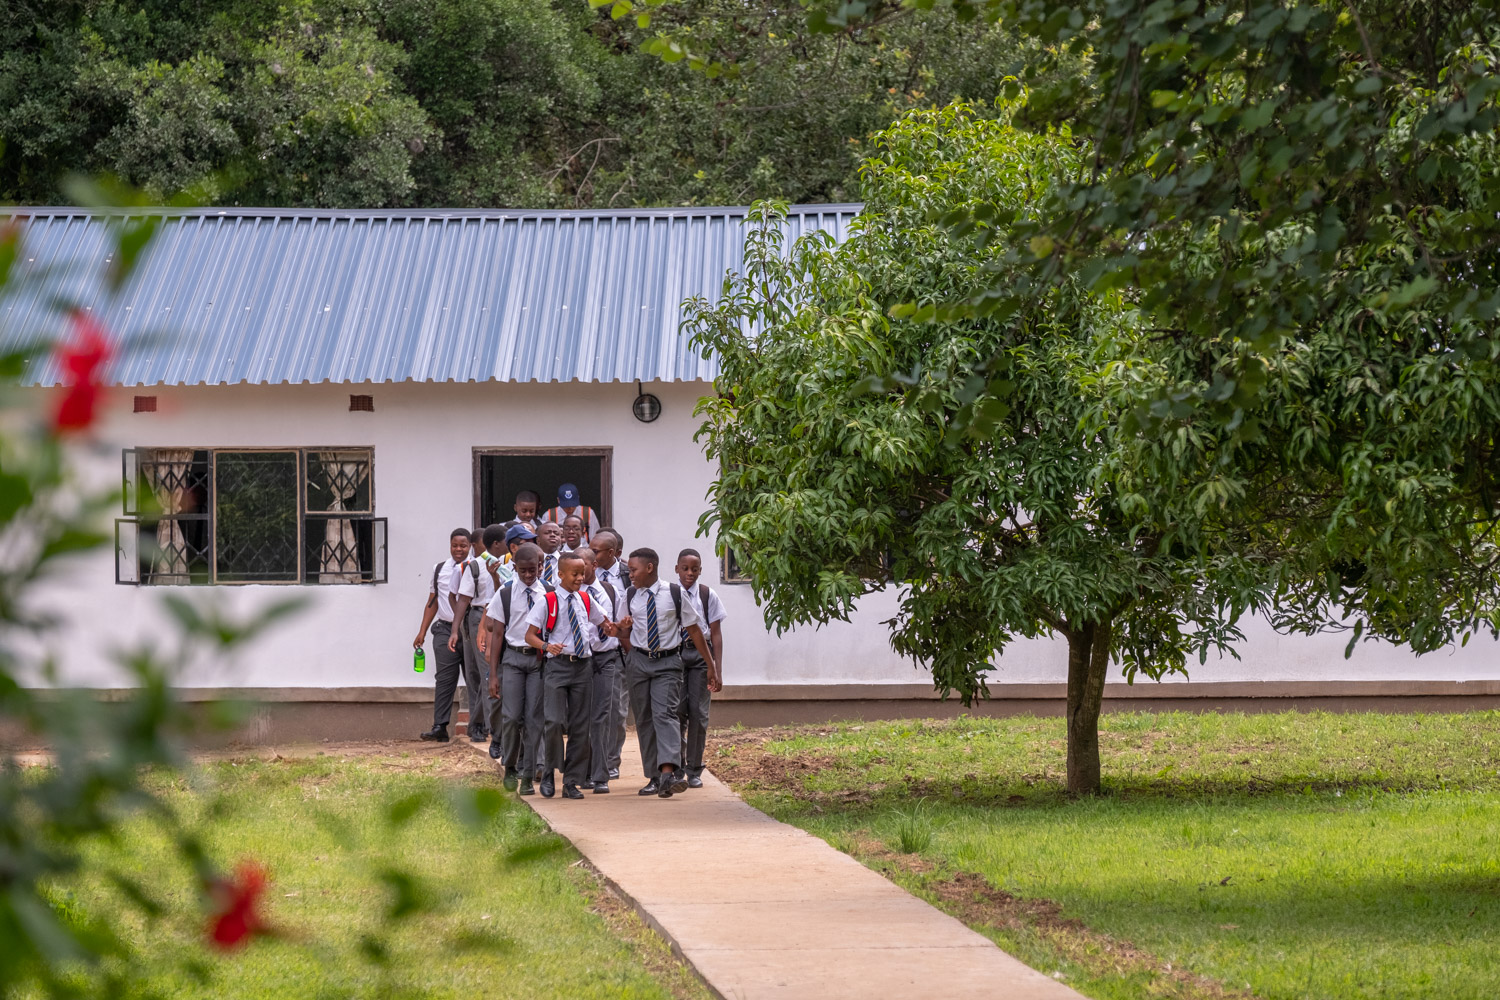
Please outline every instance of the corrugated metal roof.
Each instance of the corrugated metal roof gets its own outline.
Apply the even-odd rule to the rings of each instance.
[[[679,328],[681,302],[694,295],[717,299],[726,271],[742,266],[745,208],[715,208],[590,212],[450,211],[395,212],[256,209],[161,210],[164,221],[127,286],[111,298],[103,281],[110,251],[106,215],[68,208],[0,209],[0,214],[24,219],[22,270],[37,279],[0,301],[0,346],[12,347],[59,328],[58,302],[90,307],[126,347],[109,372],[119,385],[423,381],[666,381],[712,379],[717,366],[691,349]],[[819,205],[791,208],[786,227],[789,239],[820,229],[842,239],[859,206]],[[57,385],[58,373],[51,357],[29,363],[28,384]]]

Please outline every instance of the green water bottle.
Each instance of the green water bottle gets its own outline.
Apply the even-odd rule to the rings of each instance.
[[[414,648],[413,667],[414,671],[422,674],[425,670],[425,650],[421,647]]]

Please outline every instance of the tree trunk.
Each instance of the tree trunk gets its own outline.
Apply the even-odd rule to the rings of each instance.
[[[1069,662],[1067,697],[1067,789],[1071,795],[1092,795],[1100,792],[1101,772],[1098,735],[1098,724],[1112,635],[1112,621],[1086,623],[1077,630],[1068,630]]]

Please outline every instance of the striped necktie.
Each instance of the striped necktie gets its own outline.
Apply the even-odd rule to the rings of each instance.
[[[583,640],[583,635],[577,614],[578,598],[576,594],[570,595],[568,603],[568,616],[570,625],[573,631],[574,646],[577,656],[582,657],[587,655]]]
[[[551,556],[544,557],[543,578],[544,585],[550,586],[554,585],[555,581],[554,563]]]
[[[647,590],[647,642],[649,651],[654,653],[660,651],[660,637],[656,601],[656,595],[654,590]]]

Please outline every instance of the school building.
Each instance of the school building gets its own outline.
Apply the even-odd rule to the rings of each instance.
[[[45,639],[71,683],[108,691],[123,683],[108,654],[171,632],[158,599],[164,590],[197,592],[241,612],[294,593],[309,605],[235,661],[197,668],[177,679],[193,699],[248,695],[264,703],[246,739],[411,737],[429,724],[433,673],[414,674],[411,648],[434,563],[446,555],[449,530],[507,519],[516,490],[534,488],[549,506],[558,484],[571,481],[630,547],[653,546],[669,563],[681,547],[698,546],[726,607],[725,692],[714,701],[716,723],[954,714],[960,706],[937,701],[928,676],[890,651],[882,623],[897,608],[893,592],[869,596],[852,622],[776,634],[765,627],[750,589],[696,532],[714,470],[696,442],[695,402],[712,391],[715,363],[692,350],[679,322],[685,298],[718,296],[725,273],[741,265],[744,208],[566,212],[213,209],[168,212],[134,277],[117,296],[105,291],[110,216],[77,209],[3,209],[23,222],[25,290],[0,303],[5,337],[61,328],[52,293],[83,303],[125,344],[109,375],[118,388],[82,466],[93,484],[123,488],[113,547],[80,558],[44,595],[64,623]],[[1500,705],[1500,649],[1488,639],[1418,658],[1401,649],[1366,642],[1345,660],[1345,636],[1287,637],[1253,624],[1238,658],[1191,667],[1191,680],[1109,685],[1108,707],[1265,709],[1290,707],[1459,709]],[[1061,641],[1017,643],[997,660],[987,712],[1061,712],[1066,667]],[[858,206],[794,207],[785,223],[789,239],[820,229],[841,238]],[[54,394],[61,375],[50,358],[35,358],[24,380],[39,394]]]

